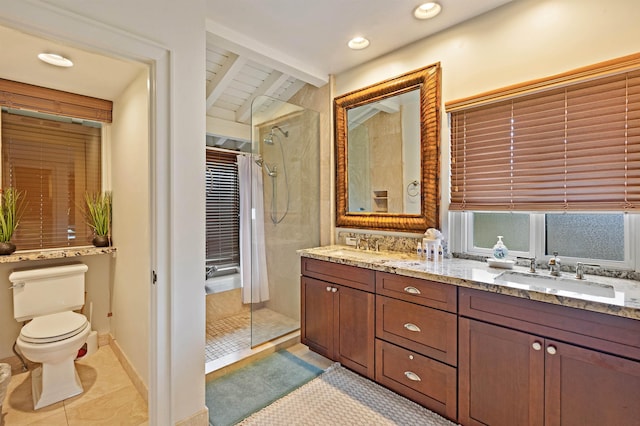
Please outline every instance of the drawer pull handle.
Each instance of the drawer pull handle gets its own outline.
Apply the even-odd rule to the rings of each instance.
[[[330,292],[331,291],[331,287],[329,286],[327,286],[326,289],[327,292]]]
[[[410,371],[405,371],[404,374],[409,380],[416,381],[421,381],[421,378],[416,374]]]
[[[405,325],[404,323],[404,328],[410,331],[415,332],[420,332],[421,330],[417,325],[410,323],[406,323]]]
[[[404,288],[404,291],[411,294],[415,294],[417,295],[421,294],[420,290],[412,286],[408,286]]]
[[[542,346],[542,344],[541,343],[536,341],[532,345],[533,349],[537,351],[541,350]]]
[[[339,290],[335,287],[333,287],[331,290],[331,292],[335,293]]]
[[[547,348],[547,353],[551,355],[555,355],[557,352],[557,350],[555,346],[551,345],[550,344]]]

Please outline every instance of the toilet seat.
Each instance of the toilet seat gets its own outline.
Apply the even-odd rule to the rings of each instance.
[[[67,311],[34,318],[21,329],[20,338],[25,342],[39,344],[52,343],[67,339],[81,333],[88,325],[88,319],[83,315],[71,311]]]

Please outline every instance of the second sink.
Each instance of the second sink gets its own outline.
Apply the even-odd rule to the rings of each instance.
[[[495,283],[513,283],[531,286],[531,290],[540,290],[546,292],[550,292],[546,290],[555,290],[566,291],[603,297],[614,297],[615,293],[614,288],[610,285],[600,283],[592,281],[580,280],[573,278],[561,277],[521,272],[517,271],[506,271],[495,277]]]

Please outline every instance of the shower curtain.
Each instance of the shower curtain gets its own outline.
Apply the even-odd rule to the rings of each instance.
[[[238,165],[240,200],[240,254],[242,293],[243,303],[259,303],[269,299],[269,291],[265,250],[264,225],[263,178],[262,168],[253,161],[253,156],[238,155],[237,161]],[[254,203],[252,204],[252,193]]]

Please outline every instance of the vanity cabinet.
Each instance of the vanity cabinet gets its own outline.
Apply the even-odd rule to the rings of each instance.
[[[459,351],[459,422],[464,425],[625,425],[638,424],[640,417],[640,321],[464,288],[460,288]]]
[[[456,419],[457,363],[457,290],[455,286],[419,279],[380,272],[376,272],[376,381],[402,395],[450,419]]]
[[[301,264],[302,271],[301,284],[301,341],[312,350],[349,368],[366,377],[373,379],[375,371],[374,367],[375,303],[375,272],[365,269],[307,258],[303,258]]]

